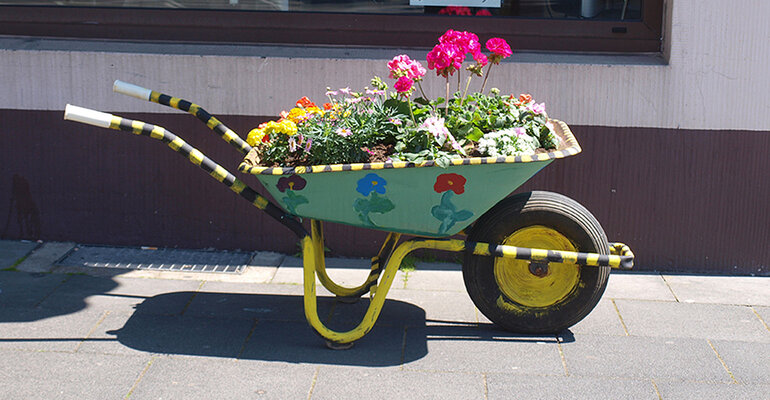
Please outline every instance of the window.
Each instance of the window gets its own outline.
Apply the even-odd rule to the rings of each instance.
[[[506,38],[515,49],[559,51],[602,52],[660,52],[663,0],[211,0],[185,0],[163,1],[141,0],[116,0],[14,1],[0,0],[0,34],[35,36],[171,41],[279,44],[288,45],[305,44],[361,46],[432,47],[437,35],[450,28],[475,32],[482,38],[496,36]]]

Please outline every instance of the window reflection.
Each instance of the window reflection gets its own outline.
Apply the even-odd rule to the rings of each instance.
[[[167,0],[163,1],[143,0],[54,0],[8,1],[0,0],[0,5],[46,5],[69,6],[111,7],[168,8],[273,11],[365,13],[370,14],[422,14],[455,15],[474,17],[507,16],[546,19],[603,20],[641,20],[642,0]]]

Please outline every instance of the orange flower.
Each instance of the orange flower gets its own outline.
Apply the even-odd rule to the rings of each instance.
[[[296,102],[296,106],[299,107],[305,108],[316,107],[315,103],[311,102],[306,96],[304,96]]]
[[[532,101],[532,96],[529,94],[520,94],[519,98],[519,102],[522,104],[527,104]]]
[[[333,104],[326,102],[328,103],[324,103],[323,106],[324,110],[330,110],[334,107]]]

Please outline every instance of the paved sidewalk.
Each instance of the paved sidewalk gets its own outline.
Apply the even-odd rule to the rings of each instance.
[[[458,264],[418,263],[415,271],[399,272],[380,318],[372,332],[347,351],[327,350],[305,321],[302,307],[301,260],[276,253],[254,253],[241,274],[89,267],[89,263],[118,265],[132,260],[90,260],[78,256],[76,244],[0,241],[0,399],[180,399],[203,398],[252,399],[596,399],[770,399],[770,278],[613,273],[602,301],[586,319],[557,336],[527,336],[497,330],[477,311],[465,292]],[[368,299],[351,305],[338,303],[320,286],[319,310],[332,326],[349,326],[365,309]],[[369,272],[366,260],[331,259],[327,261],[331,277],[346,284],[359,284]]]

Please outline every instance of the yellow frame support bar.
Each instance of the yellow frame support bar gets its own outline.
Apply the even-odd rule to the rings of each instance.
[[[372,271],[364,284],[355,288],[348,288],[337,285],[326,275],[325,266],[322,225],[319,221],[311,220],[311,235],[301,238],[303,258],[304,302],[306,320],[316,332],[332,344],[341,345],[352,343],[367,334],[375,324],[398,269],[404,257],[413,251],[419,249],[428,249],[459,252],[469,250],[478,255],[553,262],[567,262],[590,266],[609,266],[615,268],[630,269],[633,264],[633,255],[626,245],[612,243],[612,255],[524,248],[483,243],[476,243],[453,239],[414,239],[404,242],[394,248],[400,234],[390,234],[377,257],[372,258]],[[318,315],[316,288],[316,275],[326,288],[341,297],[358,296],[368,289],[373,293],[369,306],[361,322],[354,328],[346,332],[333,331],[325,326]],[[382,262],[386,263],[383,270],[381,265]]]
[[[323,227],[321,221],[311,220],[311,232],[313,243],[314,259],[316,264],[315,269],[319,280],[325,288],[339,297],[352,299],[357,298],[369,291],[370,287],[375,285],[381,274],[383,269],[383,265],[391,255],[401,235],[398,233],[389,233],[378,254],[371,259],[371,269],[367,278],[363,284],[357,287],[351,288],[338,285],[327,275],[325,264]]]

